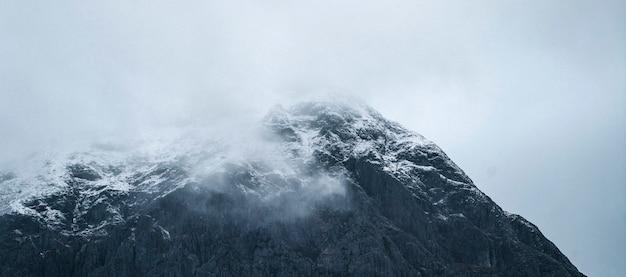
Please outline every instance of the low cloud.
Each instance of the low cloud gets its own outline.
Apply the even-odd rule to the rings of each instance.
[[[396,1],[392,3],[368,1],[187,1],[181,4],[164,1],[85,1],[78,3],[7,1],[0,2],[0,134],[0,165],[44,149],[71,150],[98,142],[102,147],[169,136],[180,126],[211,126],[215,130],[244,130],[251,126],[274,104],[293,101],[312,91],[338,91],[359,96],[386,116],[438,143],[492,198],[511,211],[521,213],[550,233],[565,253],[612,253],[607,258],[580,255],[571,260],[591,275],[615,275],[625,270],[616,267],[626,248],[617,246],[606,252],[594,238],[614,226],[612,218],[624,217],[624,202],[610,197],[624,194],[624,153],[625,123],[626,27],[624,1],[557,0],[543,1]],[[604,199],[584,207],[577,204],[587,197],[586,189],[575,190],[576,197],[546,202],[555,213],[582,215],[568,224],[555,224],[552,216],[510,191],[541,191],[547,199],[560,196],[563,188],[586,188],[597,183],[585,179],[607,180],[598,192],[616,207],[607,211]],[[563,153],[577,153],[594,144],[602,149],[561,161],[562,171],[537,175],[537,180],[526,180],[536,168],[553,168],[549,159],[538,162],[532,153],[538,151],[546,156],[565,157]],[[607,215],[589,234],[572,222],[597,221],[596,214]],[[555,185],[548,174],[573,177],[566,187]],[[486,167],[498,164],[498,175],[483,179]],[[560,241],[556,234],[578,234],[577,238]],[[624,246],[624,238],[614,234],[607,242],[619,241]],[[578,170],[572,175],[570,168],[590,168],[594,170]],[[622,225],[615,234],[625,233]]]

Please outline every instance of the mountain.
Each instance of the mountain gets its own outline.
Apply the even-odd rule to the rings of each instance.
[[[103,143],[83,151],[34,155],[14,170],[0,174],[0,276],[584,276],[534,225],[518,215],[507,213],[479,190],[437,145],[385,118],[367,106],[308,101],[289,108],[275,107],[266,116],[259,131],[208,139],[206,133],[187,135],[168,143],[143,142],[132,148]]]

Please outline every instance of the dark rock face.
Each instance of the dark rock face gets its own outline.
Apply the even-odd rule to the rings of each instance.
[[[31,213],[11,213],[0,216],[0,276],[583,276],[555,246],[533,225],[520,216],[506,213],[473,185],[471,180],[434,144],[392,122],[387,121],[368,108],[356,108],[325,103],[304,103],[288,110],[276,109],[265,118],[265,125],[279,137],[291,161],[301,163],[295,174],[279,174],[264,164],[228,164],[223,171],[197,180],[187,179],[193,173],[178,164],[162,163],[141,174],[124,179],[132,189],[120,191],[106,187],[106,176],[117,174],[113,168],[101,171],[89,165],[73,164],[67,167],[67,188],[51,195],[22,202]],[[328,182],[340,182],[341,190],[328,193]],[[158,181],[148,189],[143,189],[150,176],[159,176]]]

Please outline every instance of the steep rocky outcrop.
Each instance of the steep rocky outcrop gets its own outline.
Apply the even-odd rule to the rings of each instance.
[[[63,164],[60,178],[39,178],[53,183],[54,191],[25,198],[11,198],[9,194],[22,195],[9,189],[1,199],[12,211],[0,216],[0,276],[583,276],[555,246],[541,234],[538,228],[520,216],[507,213],[476,188],[470,179],[433,143],[384,118],[368,107],[314,102],[300,104],[288,109],[276,107],[265,117],[264,147],[277,147],[264,157],[253,155],[238,160],[214,158],[223,155],[196,146],[166,159],[91,160],[85,159]],[[0,179],[0,186],[28,186],[28,180],[19,178],[17,174],[5,174]],[[219,168],[199,175],[198,169],[208,166]]]

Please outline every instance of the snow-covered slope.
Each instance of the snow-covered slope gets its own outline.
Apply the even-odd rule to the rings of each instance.
[[[53,276],[162,275],[188,276],[235,275],[276,275],[495,276],[582,276],[579,272],[537,228],[520,216],[506,213],[478,189],[459,167],[452,162],[440,148],[420,135],[384,118],[366,105],[307,101],[288,108],[276,106],[267,115],[258,129],[217,135],[208,130],[188,130],[173,139],[162,141],[147,141],[122,147],[102,145],[69,153],[50,153],[35,155],[0,176],[0,242],[0,275],[49,275]]]
[[[452,162],[439,147],[419,134],[408,130],[396,123],[385,119],[376,111],[366,106],[339,104],[322,102],[301,103],[287,110],[277,106],[266,118],[266,124],[287,139],[286,144],[301,156],[310,157],[314,163],[322,161],[330,165],[350,167],[350,163],[361,160],[378,167],[384,172],[401,182],[414,194],[419,194],[429,198],[431,202],[440,204],[446,201],[446,194],[440,191],[445,188],[452,187],[456,190],[466,191],[470,201],[489,202],[488,198],[474,186],[472,182],[458,166]],[[441,185],[434,187],[423,182],[424,178],[433,183],[434,179]]]

